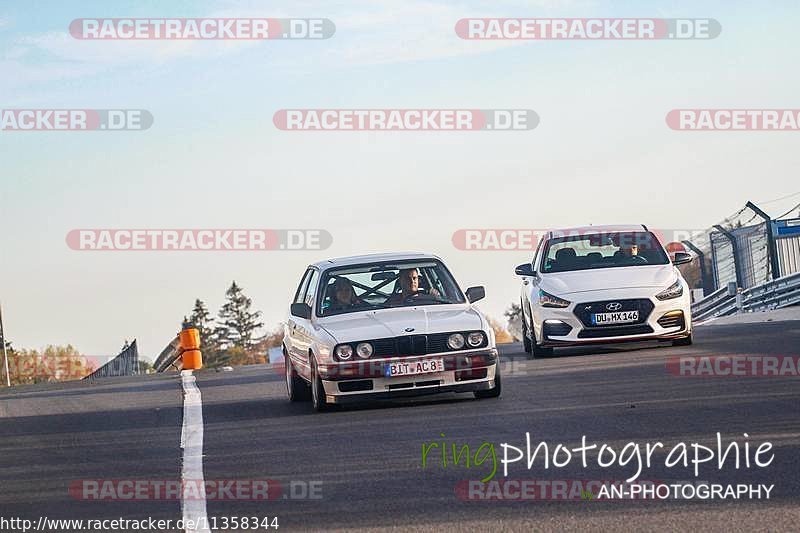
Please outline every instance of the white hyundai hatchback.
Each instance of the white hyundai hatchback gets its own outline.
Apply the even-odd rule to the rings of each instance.
[[[540,240],[532,262],[516,266],[516,274],[522,277],[521,301],[524,350],[534,356],[551,355],[554,346],[563,346],[656,339],[670,339],[674,345],[690,345],[692,341],[691,312],[689,288],[676,266],[693,260],[689,253],[677,252],[672,261],[657,237],[643,225],[593,226],[551,231]]]
[[[285,327],[283,346],[287,392],[291,401],[311,399],[316,410],[325,410],[329,405],[368,399],[385,399],[443,392],[472,392],[477,398],[498,397],[501,391],[498,357],[493,330],[486,319],[472,304],[486,295],[483,287],[473,287],[462,291],[440,258],[429,254],[408,253],[371,255],[327,260],[309,265],[296,291]]]

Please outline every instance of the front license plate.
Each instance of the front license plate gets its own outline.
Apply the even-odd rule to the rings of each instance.
[[[593,325],[597,325],[616,324],[637,322],[639,319],[639,310],[634,310],[632,311],[627,311],[604,313],[597,313],[593,314],[591,319]]]
[[[445,368],[443,359],[429,359],[425,360],[388,363],[385,368],[385,376],[390,377],[412,375],[429,373],[442,372]]]

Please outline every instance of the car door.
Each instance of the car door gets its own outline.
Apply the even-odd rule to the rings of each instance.
[[[290,310],[287,321],[287,325],[285,339],[287,352],[293,361],[297,362],[298,356],[297,340],[296,335],[297,321],[299,318],[292,315]],[[303,275],[293,298],[292,303],[299,303],[304,301],[307,286],[313,270],[309,267]]]
[[[293,316],[294,325],[292,334],[295,353],[296,369],[305,377],[310,379],[310,363],[309,352],[314,340],[314,330],[312,322],[313,319],[306,319],[302,317]],[[306,303],[313,311],[315,301],[316,293],[320,275],[316,268],[311,268],[309,271],[308,281],[303,292],[303,295],[299,302]]]
[[[540,278],[538,276],[530,278],[523,278],[522,301],[522,307],[521,311],[523,320],[527,320],[528,325],[532,323],[532,312],[531,307],[538,291],[538,285]],[[541,259],[540,255],[545,241],[545,237],[541,237],[533,256],[532,263],[534,269],[541,268]]]

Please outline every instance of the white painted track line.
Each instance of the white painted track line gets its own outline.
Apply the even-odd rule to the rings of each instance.
[[[183,452],[181,504],[184,524],[193,523],[196,527],[191,529],[186,527],[185,532],[209,532],[204,487],[203,460],[203,421],[201,393],[196,383],[196,379],[191,370],[185,370],[180,373],[184,395],[183,402],[183,418],[181,438],[181,446]]]

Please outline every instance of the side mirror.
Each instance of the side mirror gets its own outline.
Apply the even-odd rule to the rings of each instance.
[[[485,288],[482,286],[474,286],[476,287],[471,287],[466,290],[466,296],[469,302],[472,303],[481,299],[485,298]]]
[[[310,319],[312,312],[311,308],[308,304],[304,303],[293,303],[290,307],[290,314],[297,317],[306,319]]]
[[[536,272],[533,269],[532,265],[529,262],[524,264],[518,265],[515,269],[515,273],[520,276],[535,276]]]
[[[672,262],[675,265],[690,263],[693,259],[692,255],[688,253],[684,252],[675,252]]]

